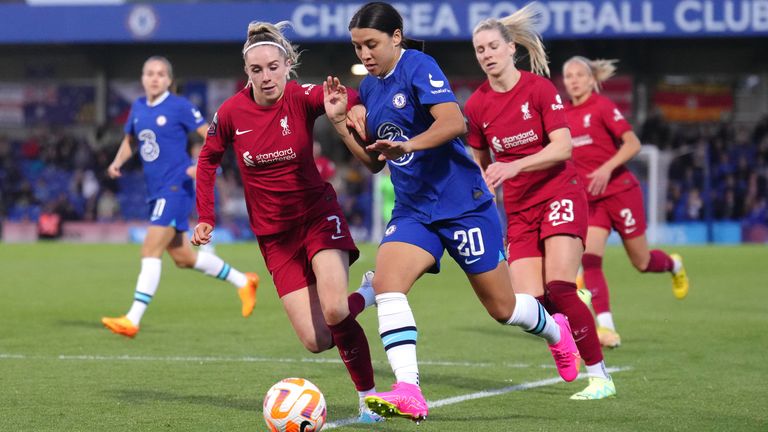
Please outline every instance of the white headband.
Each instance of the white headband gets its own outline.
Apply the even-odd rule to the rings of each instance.
[[[252,44],[245,48],[242,53],[244,57],[247,52],[247,51],[255,47],[265,45],[269,45],[277,47],[283,52],[286,57],[288,56],[286,49],[281,45],[277,43],[269,41],[260,41],[262,42],[257,42]]]

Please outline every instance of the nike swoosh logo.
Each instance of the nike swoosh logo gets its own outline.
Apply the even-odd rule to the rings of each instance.
[[[243,134],[251,132],[253,130],[247,130],[241,131],[238,129],[236,129],[236,135],[243,135]]]
[[[473,260],[465,259],[465,264],[469,265],[470,264],[474,263],[480,260],[482,258],[480,257],[474,259]]]
[[[338,239],[344,238],[346,236],[344,235],[332,235],[331,238],[335,240]]]
[[[557,226],[565,223],[569,223],[572,221],[561,221],[563,220],[559,221],[552,222],[552,226]]]
[[[637,228],[630,228],[632,229],[627,229],[625,230],[625,234],[629,234],[635,231],[636,231]]]
[[[484,122],[483,123],[483,128],[487,128],[487,127],[489,124],[490,123]]]

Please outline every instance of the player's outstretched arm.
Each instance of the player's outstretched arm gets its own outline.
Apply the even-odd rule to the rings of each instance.
[[[133,153],[131,146],[131,135],[125,135],[113,161],[108,167],[107,172],[110,178],[117,178],[121,176],[121,168],[124,163],[132,157]]]
[[[347,108],[348,98],[346,88],[342,85],[337,77],[328,76],[323,83],[324,99],[324,103],[327,115],[337,133],[352,154],[360,160],[370,170],[375,173],[383,169],[385,162],[380,160],[373,154],[365,149],[365,143],[355,131],[347,125]]]

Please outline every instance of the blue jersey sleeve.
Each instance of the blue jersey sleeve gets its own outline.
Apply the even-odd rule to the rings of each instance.
[[[206,122],[198,108],[186,99],[180,97],[179,116],[179,121],[187,132],[194,131]]]
[[[455,96],[446,77],[434,59],[430,55],[422,54],[420,60],[417,64],[412,72],[412,85],[419,100],[422,105],[432,105],[449,102],[456,102]]]

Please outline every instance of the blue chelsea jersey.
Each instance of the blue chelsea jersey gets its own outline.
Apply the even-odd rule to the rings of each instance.
[[[393,161],[388,161],[395,192],[395,205],[392,216],[409,216],[426,223],[455,218],[493,199],[483,179],[479,168],[469,155],[459,139],[456,138],[435,148],[413,152]],[[432,105],[457,101],[444,74],[431,56],[415,50],[405,50],[392,72],[384,78],[368,76],[361,82],[360,97],[367,110],[367,128],[370,137],[395,141],[406,141],[426,131],[434,121],[429,109]]]
[[[138,98],[132,105],[130,114],[124,128],[126,134],[132,135],[136,140],[147,186],[148,200],[153,200],[168,194],[183,193],[193,195],[194,191],[193,180],[185,172],[191,164],[191,158],[187,150],[189,132],[195,130],[206,122],[199,111],[185,98],[169,93],[153,106],[149,106],[145,97]]]

